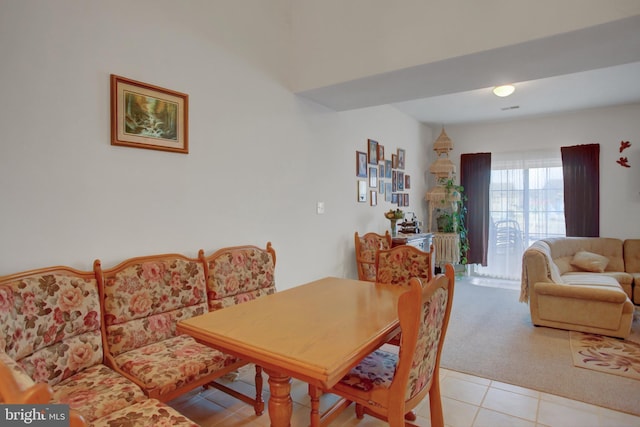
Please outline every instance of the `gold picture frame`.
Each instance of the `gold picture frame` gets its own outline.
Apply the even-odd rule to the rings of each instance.
[[[111,74],[111,145],[150,149],[188,154],[188,95],[175,91]]]

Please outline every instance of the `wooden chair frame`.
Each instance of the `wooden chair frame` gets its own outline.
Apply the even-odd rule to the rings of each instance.
[[[398,362],[392,383],[389,388],[375,388],[369,392],[362,392],[340,382],[329,390],[320,390],[313,386],[308,387],[311,398],[311,427],[326,426],[352,402],[356,402],[356,416],[361,419],[365,413],[388,422],[391,427],[414,426],[404,418],[413,409],[429,394],[431,427],[443,427],[444,423],[439,384],[439,373],[440,359],[452,306],[455,277],[453,265],[447,264],[445,268],[446,273],[437,275],[423,287],[419,279],[411,278],[409,290],[401,295],[398,304],[398,312],[402,333]],[[422,305],[439,289],[446,289],[448,297],[439,341],[437,345],[434,371],[430,381],[409,399],[405,400],[406,391],[421,323]],[[322,392],[338,395],[342,398],[321,415],[319,412],[319,398]]]
[[[361,239],[373,238],[377,238],[381,243],[386,241],[389,249],[392,247],[392,238],[388,230],[382,235],[371,232],[365,234],[359,237],[358,231],[354,233],[354,238],[356,261],[359,280],[370,281],[375,282],[375,276],[372,278],[368,277],[364,267],[366,265],[372,266],[375,271],[375,255],[373,260],[364,259]]]

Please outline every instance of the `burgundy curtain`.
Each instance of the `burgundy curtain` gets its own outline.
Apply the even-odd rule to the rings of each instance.
[[[599,144],[588,144],[575,146],[561,147],[564,187],[564,207],[566,230],[566,236],[587,237],[599,237]]]
[[[467,254],[467,263],[472,264],[480,264],[487,267],[488,240],[489,234],[489,192],[491,172],[491,153],[477,153],[473,154],[461,154],[460,184],[464,187],[464,194],[467,199],[465,203],[467,210],[466,221],[465,221],[469,243],[469,250]]]

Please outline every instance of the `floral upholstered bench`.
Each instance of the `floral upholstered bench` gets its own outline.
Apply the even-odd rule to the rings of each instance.
[[[269,241],[265,249],[250,245],[221,248],[208,256],[205,256],[204,250],[199,250],[199,258],[205,267],[207,299],[209,312],[255,299],[264,296],[276,293],[275,280],[275,273],[276,253]],[[261,389],[263,384],[262,367],[255,365],[255,383],[257,389]]]
[[[112,268],[103,270],[98,259],[93,264],[100,289],[104,320],[103,331],[106,364],[140,386],[149,397],[167,401],[200,386],[215,387],[254,406],[257,415],[261,415],[263,411],[261,388],[256,387],[256,398],[246,396],[215,381],[213,381],[249,363],[196,342],[191,336],[178,334],[176,330],[177,321],[208,312],[208,306],[206,294],[204,266],[200,261],[176,254],[168,254],[131,258]]]
[[[79,420],[93,426],[107,425],[110,420],[121,418],[133,420],[126,425],[140,426],[152,424],[196,425],[173,409],[154,399],[149,399],[136,384],[103,364],[100,302],[97,283],[93,272],[84,272],[65,267],[52,267],[0,277],[0,359],[3,369],[1,400],[8,403],[56,403],[69,404],[71,411],[80,415]]]

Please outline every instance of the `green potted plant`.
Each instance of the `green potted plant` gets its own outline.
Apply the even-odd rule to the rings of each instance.
[[[464,204],[466,197],[464,194],[464,187],[460,185],[456,184],[453,177],[443,178],[438,180],[439,185],[445,189],[445,198],[441,200],[442,208],[437,208],[436,224],[439,232],[446,233],[456,233],[459,235],[460,253],[460,263],[464,265],[467,263],[467,254],[469,247],[468,236],[465,221],[467,210]],[[451,208],[445,208],[448,204]]]

